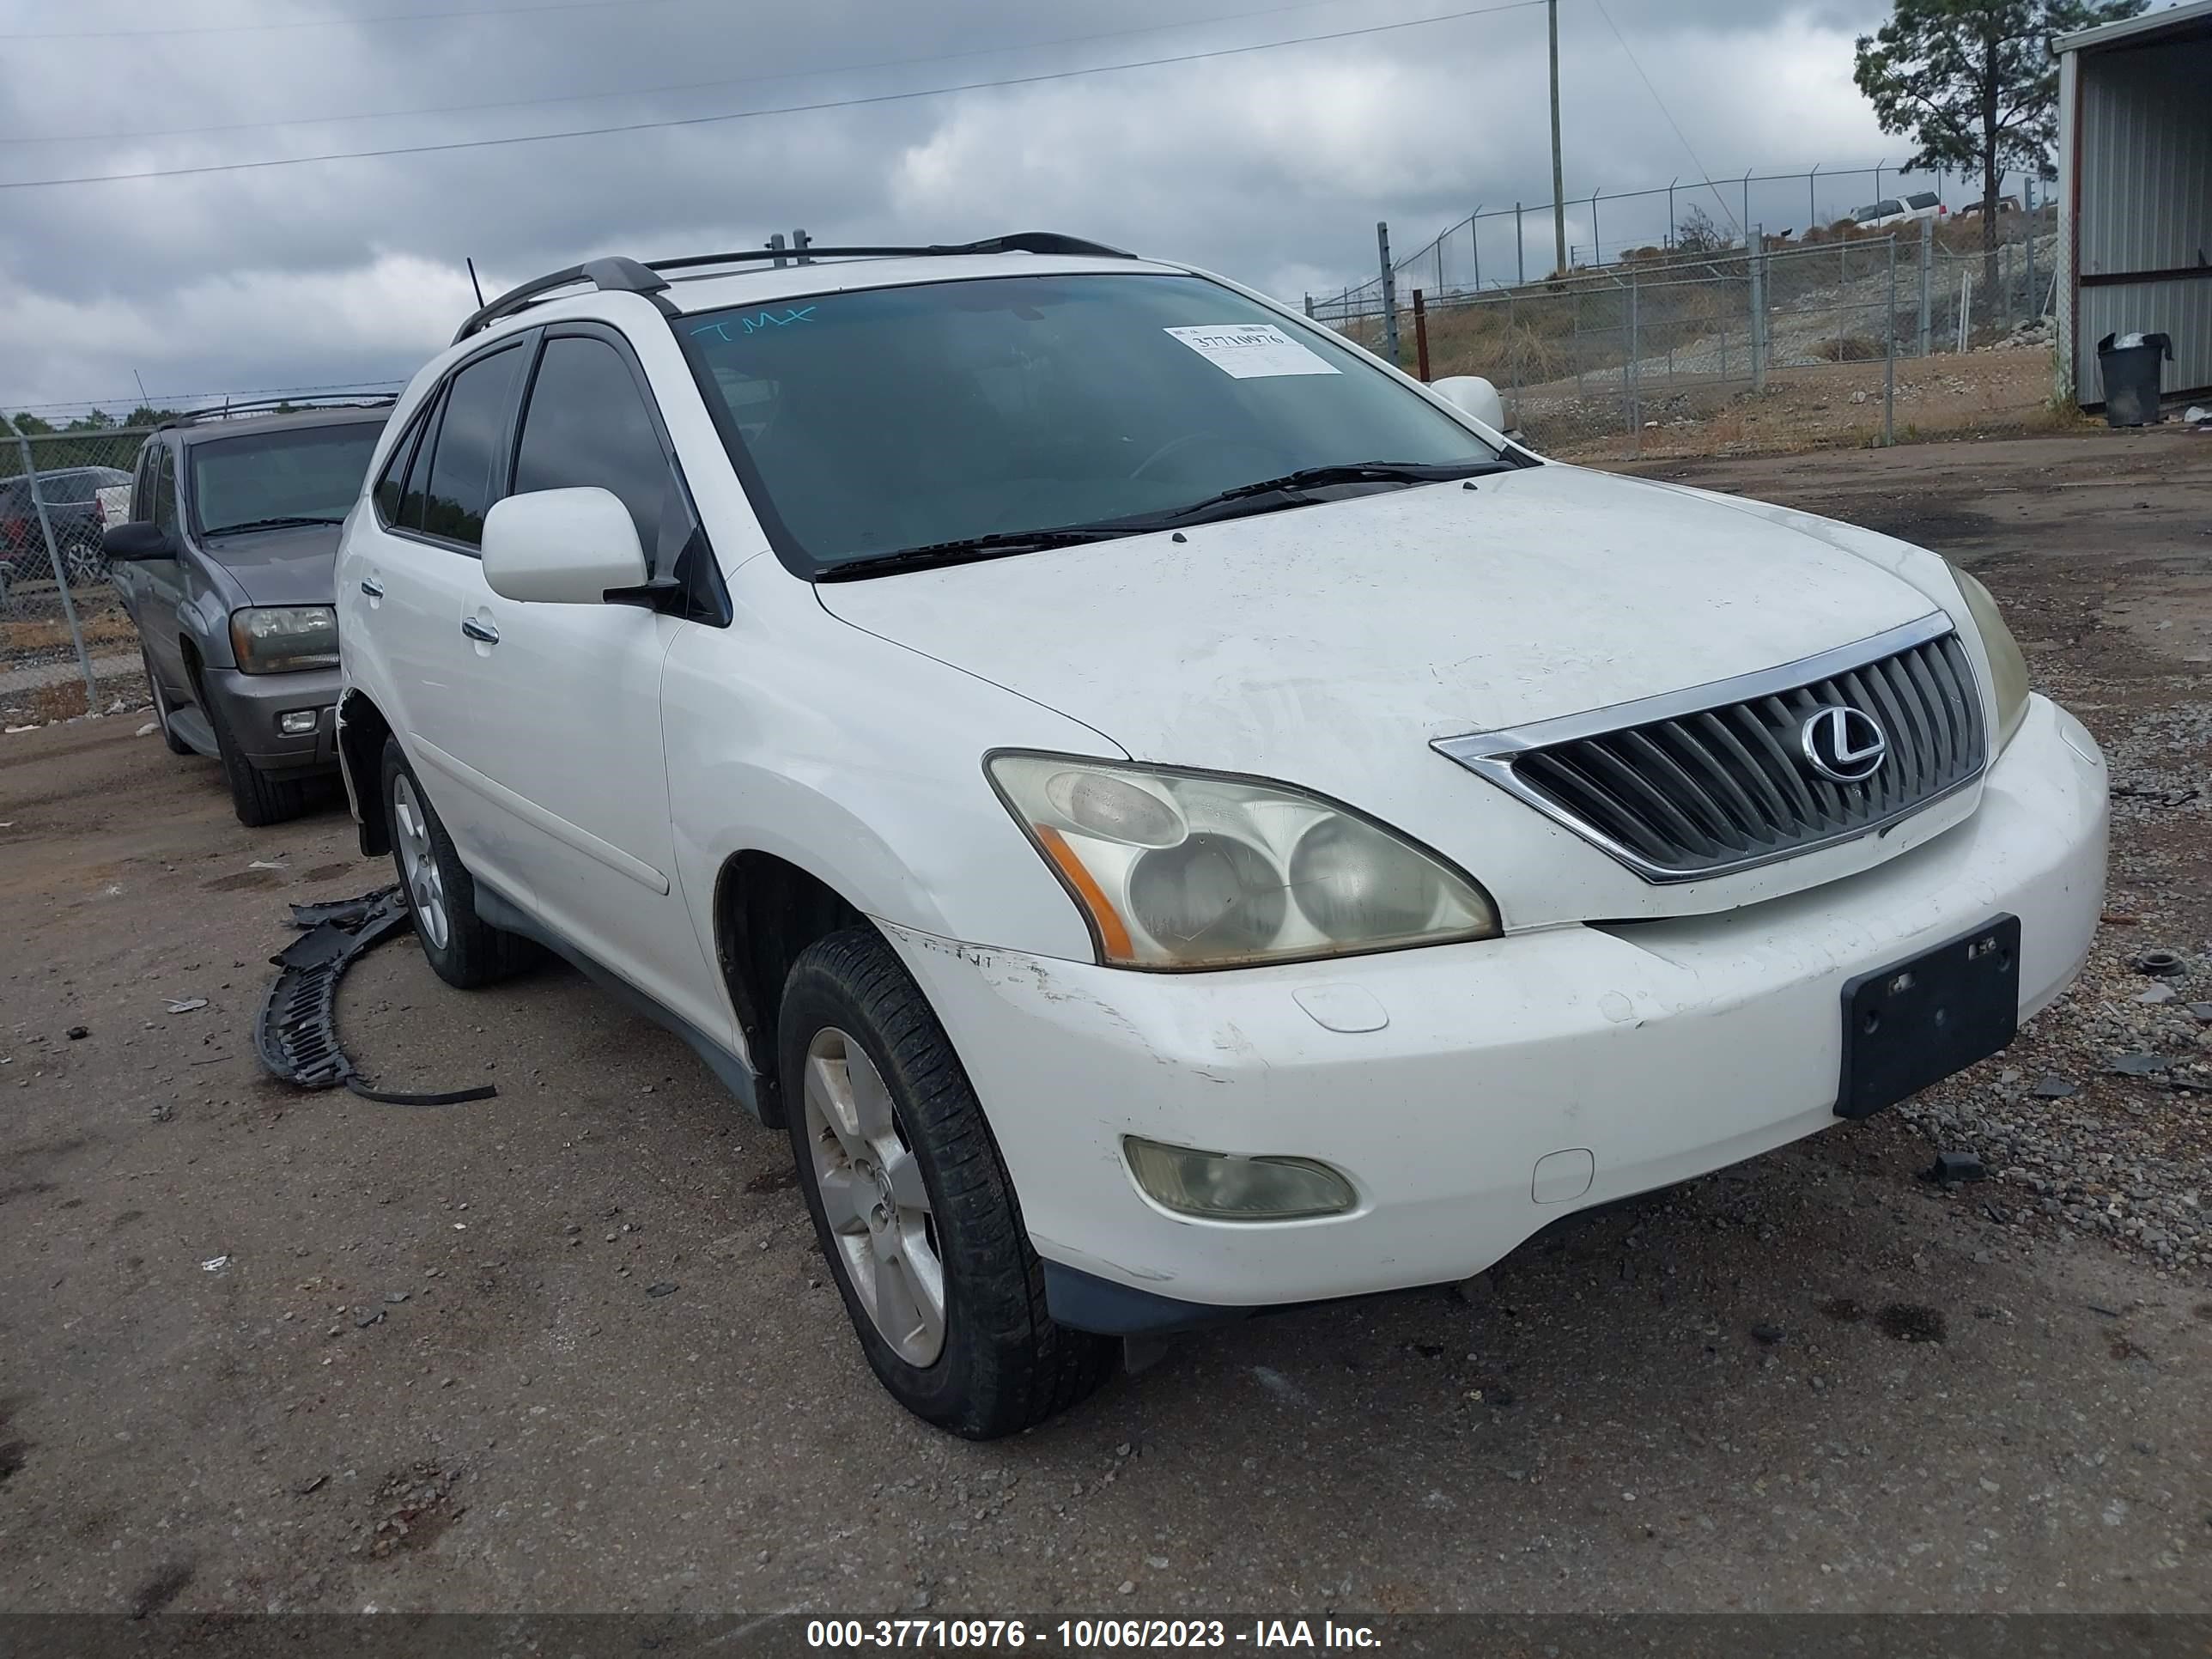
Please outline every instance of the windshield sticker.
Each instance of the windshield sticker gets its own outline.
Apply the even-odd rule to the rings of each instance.
[[[1264,324],[1170,327],[1164,331],[1236,379],[1339,374],[1338,368],[1274,325]]]
[[[769,328],[781,328],[812,320],[816,307],[810,306],[803,308],[788,309],[781,316],[767,310],[739,318],[726,319],[691,330],[695,335],[712,335],[726,343]],[[726,330],[734,324],[742,329],[741,337],[731,337]]]

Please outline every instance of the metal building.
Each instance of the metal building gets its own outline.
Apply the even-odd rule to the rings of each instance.
[[[2164,368],[2166,394],[2212,389],[2212,0],[2190,2],[2061,37],[2053,44],[2059,56],[2057,317],[2059,394],[2094,409],[2104,398],[2096,362],[2096,342],[2108,333],[2166,331],[2172,336],[2175,358]]]

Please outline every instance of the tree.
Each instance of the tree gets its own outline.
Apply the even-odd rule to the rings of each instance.
[[[1857,39],[1854,81],[1872,104],[1884,132],[1909,137],[1917,147],[1905,170],[1946,169],[1981,173],[1985,289],[1994,293],[1996,282],[1997,204],[2002,173],[2012,167],[2033,168],[2039,179],[2054,178],[2049,158],[2056,139],[2057,68],[2050,44],[2054,36],[2142,12],[2148,0],[1895,0],[1893,17],[1875,34]]]
[[[1704,254],[1718,252],[1733,246],[1733,240],[1700,206],[1692,205],[1683,215],[1674,239],[1674,247],[1685,252]]]

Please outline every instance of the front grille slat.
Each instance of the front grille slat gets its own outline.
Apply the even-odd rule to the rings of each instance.
[[[1907,702],[1899,696],[1893,664],[1875,663],[1864,671],[1888,731],[1914,734],[1904,746],[1905,775],[1899,793],[1907,800],[1919,798],[1927,788],[1932,765],[1924,733],[1907,714]]]
[[[1601,732],[1505,749],[1469,760],[1609,849],[1651,880],[1679,880],[1741,868],[1869,832],[1924,806],[1979,775],[1987,757],[1983,714],[1971,662],[1954,633],[1930,638],[1923,628],[1904,646],[1856,662],[1834,653],[1797,684],[1765,675],[1741,683],[1754,695]],[[1879,726],[1887,747],[1873,772],[1862,779],[1826,777],[1808,757],[1808,721],[1834,709],[1854,711]],[[1872,735],[1863,720],[1829,714],[1858,744]],[[1838,729],[1817,724],[1811,730],[1814,749]],[[1820,750],[1828,763],[1846,770],[1831,749]]]
[[[1741,790],[1765,839],[1778,844],[1791,817],[1788,802],[1738,738],[1711,711],[1702,711],[1690,720],[1678,723],[1680,731],[1705,738],[1721,752],[1716,757],[1716,770]]]
[[[1938,771],[1948,772],[1953,763],[1950,733],[1945,714],[1945,700],[1936,682],[1934,672],[1920,650],[1902,653],[1901,665],[1921,702],[1923,714],[1933,734],[1931,750]]]
[[[1770,831],[1757,805],[1690,721],[1679,720],[1663,723],[1650,728],[1653,742],[1674,745],[1679,763],[1692,774],[1708,799],[1724,814],[1731,829],[1742,836],[1764,843],[1771,840]]]
[[[1777,740],[1767,721],[1762,719],[1751,704],[1735,704],[1728,711],[1759,758],[1763,772],[1785,792],[1796,824],[1805,828],[1819,823],[1820,813],[1796,765]]]

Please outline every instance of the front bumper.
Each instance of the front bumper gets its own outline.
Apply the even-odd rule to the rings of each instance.
[[[248,761],[257,770],[275,775],[301,775],[333,771],[338,765],[334,712],[341,686],[339,669],[333,667],[250,675],[234,669],[205,669],[201,676],[207,696],[215,703]],[[313,730],[290,736],[281,732],[277,720],[283,713],[310,709],[316,713]]]
[[[945,1025],[989,1115],[1060,1317],[1098,1329],[1130,1330],[1176,1322],[1180,1312],[1249,1309],[1451,1281],[1483,1269],[1561,1213],[1680,1181],[1754,1156],[1835,1122],[1844,981],[1954,938],[2002,911],[2021,920],[2021,1013],[2039,1010],[2072,979],[2087,952],[2103,901],[2106,775],[2093,739],[2072,717],[2040,697],[1986,779],[1978,810],[1963,823],[1881,866],[1808,891],[1717,915],[1616,926],[1565,926],[1480,942],[1296,965],[1184,975],[1151,975],[958,945],[893,927],[889,933]],[[1120,1147],[1127,1134],[1231,1153],[1316,1158],[1346,1175],[1360,1201],[1346,1215],[1268,1224],[1199,1220],[1158,1208],[1135,1187]]]

